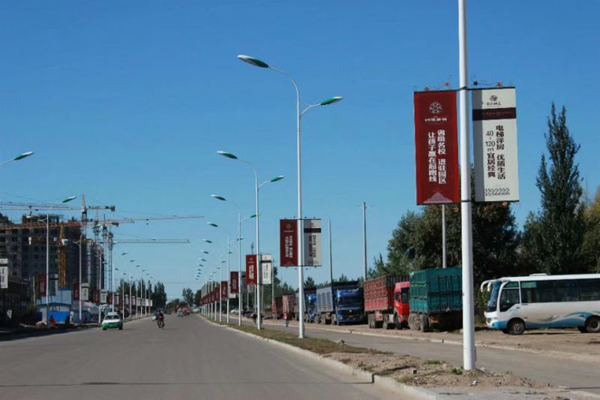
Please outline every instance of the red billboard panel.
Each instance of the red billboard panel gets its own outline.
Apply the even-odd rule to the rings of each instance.
[[[221,297],[223,298],[227,298],[228,296],[228,282],[226,281],[222,281],[221,284]]]
[[[246,255],[246,285],[257,285],[257,273],[258,275],[257,266],[257,255]]]
[[[457,119],[456,91],[427,91],[414,93],[415,138],[416,156],[417,204],[448,204],[460,202],[458,154]]]
[[[74,301],[78,301],[79,299],[79,285],[78,283],[74,283],[72,289],[72,300]]]
[[[93,294],[93,302],[98,305],[100,304],[100,290],[98,289],[94,289]]]
[[[298,221],[295,219],[284,219],[280,221],[280,266],[298,266]]]
[[[236,271],[231,271],[230,274],[230,293],[233,294],[238,294],[239,292],[239,273]]]
[[[46,296],[46,275],[44,274],[37,274],[37,283],[38,293],[38,297],[42,297]]]

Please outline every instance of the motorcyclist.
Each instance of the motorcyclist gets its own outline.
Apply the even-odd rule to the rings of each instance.
[[[160,310],[159,310],[156,317],[157,323],[160,328],[164,327],[164,315],[162,311]]]

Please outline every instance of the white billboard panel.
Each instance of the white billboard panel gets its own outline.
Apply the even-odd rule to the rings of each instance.
[[[519,201],[518,157],[516,111],[516,93],[514,88],[500,88],[496,89],[472,90],[475,185],[475,196],[477,202]]]

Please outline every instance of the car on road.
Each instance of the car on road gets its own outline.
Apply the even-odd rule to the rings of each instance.
[[[102,330],[105,330],[113,328],[117,328],[120,330],[124,329],[123,328],[123,322],[119,314],[115,312],[109,312],[104,318],[102,322]]]

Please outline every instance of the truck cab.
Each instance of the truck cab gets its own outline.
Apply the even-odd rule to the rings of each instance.
[[[364,316],[364,307],[363,292],[362,288],[358,288],[354,289],[343,289],[337,290],[335,298],[336,305],[334,323],[340,325],[350,323],[359,323],[363,322]]]
[[[394,290],[394,298],[395,320],[396,328],[400,329],[408,326],[408,320],[410,313],[410,282],[400,282],[396,283]]]
[[[317,313],[316,304],[317,297],[316,293],[312,293],[314,294],[309,294],[307,297],[307,309],[306,322],[313,322],[315,321],[316,313]]]

